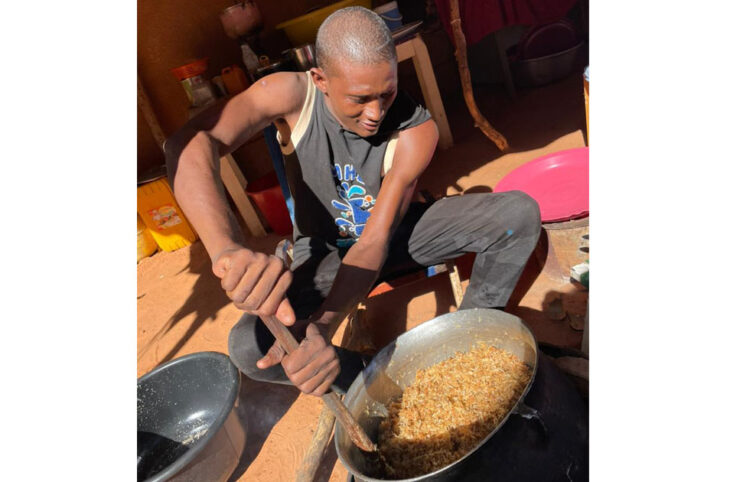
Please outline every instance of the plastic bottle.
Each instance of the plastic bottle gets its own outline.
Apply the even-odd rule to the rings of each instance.
[[[248,44],[242,42],[241,48],[244,65],[245,65],[251,78],[253,78],[254,73],[259,67],[259,62],[258,58]]]

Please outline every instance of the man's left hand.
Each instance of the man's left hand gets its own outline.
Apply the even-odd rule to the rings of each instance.
[[[276,363],[279,359],[286,374],[292,383],[304,393],[317,396],[321,396],[325,394],[340,372],[339,360],[333,347],[325,337],[327,333],[327,326],[321,326],[317,323],[310,323],[306,329],[306,336],[300,343],[298,348],[292,353],[281,356],[283,353],[278,356],[274,353],[269,353],[257,363],[259,368],[264,369]],[[272,346],[272,350],[276,351],[276,346]]]

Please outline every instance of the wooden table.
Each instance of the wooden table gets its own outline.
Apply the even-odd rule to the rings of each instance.
[[[420,35],[416,33],[414,37],[396,45],[398,63],[412,58],[418,79],[424,98],[426,106],[437,125],[439,132],[439,148],[447,149],[453,146],[453,139],[431,63],[427,48]]]

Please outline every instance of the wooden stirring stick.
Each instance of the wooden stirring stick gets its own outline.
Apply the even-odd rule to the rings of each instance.
[[[345,427],[346,431],[356,446],[366,452],[375,452],[377,448],[365,433],[361,426],[356,421],[337,394],[330,390],[322,396],[323,401],[334,414],[337,420]],[[291,353],[298,348],[299,344],[285,325],[275,316],[262,315],[260,318],[275,337],[282,345],[287,353]]]

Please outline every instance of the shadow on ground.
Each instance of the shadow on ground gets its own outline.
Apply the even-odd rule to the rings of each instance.
[[[540,87],[518,90],[514,100],[510,100],[499,85],[488,85],[474,86],[474,94],[477,105],[485,117],[507,140],[510,147],[504,154],[475,126],[460,92],[443,99],[455,145],[447,150],[437,150],[430,165],[419,181],[419,185],[428,189],[435,195],[444,194],[449,187],[461,194],[466,189],[458,181],[463,177],[506,154],[524,152],[541,148],[570,133],[585,129],[585,119],[582,77],[580,73],[575,73],[560,81]]]
[[[217,313],[230,302],[225,293],[220,286],[220,282],[212,272],[210,260],[201,242],[195,242],[190,247],[188,264],[175,275],[185,272],[199,275],[192,289],[191,295],[187,298],[183,304],[140,351],[138,355],[138,361],[150,349],[157,345],[162,337],[171,330],[182,320],[193,313],[195,316],[190,326],[173,347],[158,359],[157,364],[162,364],[173,359],[185,344],[207,320],[216,321]]]

